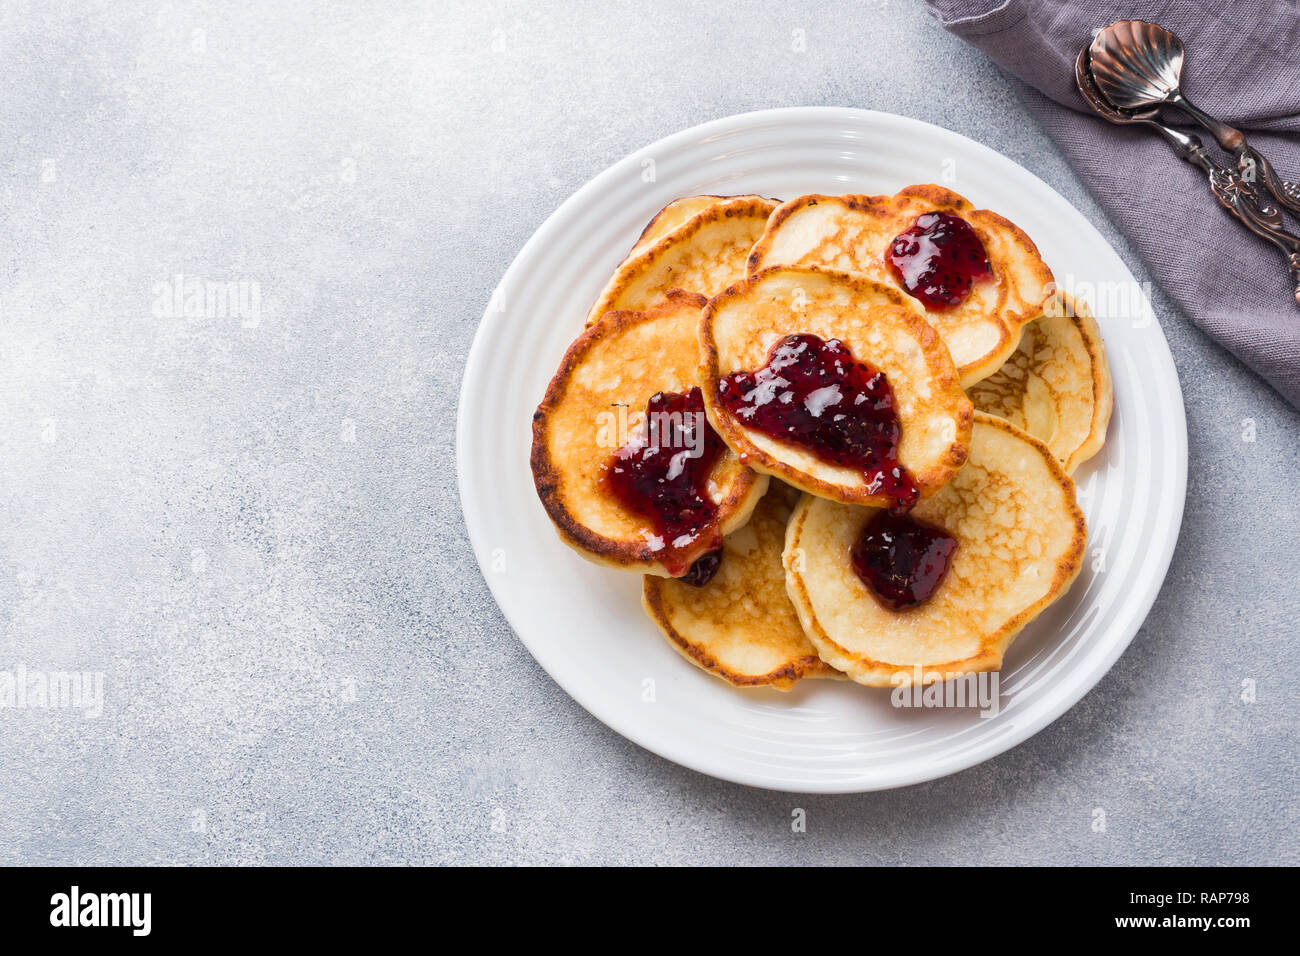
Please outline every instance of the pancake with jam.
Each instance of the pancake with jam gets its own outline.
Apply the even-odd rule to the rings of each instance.
[[[774,208],[778,203],[774,200],[767,200],[755,195],[732,196],[698,195],[679,198],[666,205],[647,225],[631,250],[633,254],[647,247],[684,224],[696,215],[710,207],[719,203],[734,200],[756,200],[770,204]]]
[[[905,296],[892,287],[834,271],[809,267],[767,269],[729,288],[709,303],[700,327],[705,403],[715,430],[747,465],[812,494],[852,504],[903,508],[938,491],[965,461],[973,407],[961,388],[950,355],[937,334]]]
[[[1012,223],[992,211],[977,209],[960,195],[937,185],[914,185],[892,196],[802,196],[784,203],[772,215],[749,257],[750,274],[775,265],[816,265],[853,273],[897,287],[916,301],[949,348],[965,387],[994,373],[1015,351],[1024,325],[1041,315],[1053,278],[1032,240]]]
[[[1099,327],[1085,303],[1058,292],[1049,302],[1044,315],[1026,326],[1017,350],[1000,370],[967,390],[977,409],[1003,418],[1044,442],[1069,474],[1103,447],[1113,406],[1111,375]]]
[[[943,489],[904,516],[805,496],[790,519],[783,558],[788,591],[805,631],[822,660],[864,685],[885,686],[911,682],[918,667],[924,682],[1001,668],[1004,653],[1022,628],[1067,590],[1081,570],[1086,541],[1085,519],[1076,502],[1073,482],[1045,445],[1004,420],[976,412],[968,462]]]
[[[682,581],[646,575],[643,587],[643,607],[671,644],[690,662],[737,687],[769,686],[786,692],[803,677],[843,677],[822,661],[804,633],[786,590],[782,558],[787,520],[801,493],[774,480],[746,525],[725,538],[721,564],[713,579],[698,588]]]
[[[704,298],[687,292],[672,292],[664,303],[646,312],[616,312],[587,330],[570,346],[533,419],[532,468],[538,495],[564,541],[593,562],[651,574],[705,580],[715,569],[723,535],[742,526],[766,488],[767,479],[752,472],[718,439],[705,418],[699,377],[697,333]]]
[[[671,205],[647,227],[653,235],[659,234],[658,219],[668,216],[663,225],[674,226],[646,243],[644,237],[616,270],[588,314],[587,325],[593,324],[608,312],[624,310],[642,311],[663,303],[670,291],[679,289],[711,297],[745,275],[749,251],[762,233],[776,202],[755,196],[717,197],[680,223],[673,225],[680,214],[691,209],[698,197],[689,197],[682,210],[673,210]]]

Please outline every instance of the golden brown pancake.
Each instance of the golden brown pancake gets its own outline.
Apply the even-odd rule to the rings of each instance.
[[[608,312],[622,310],[642,311],[662,303],[670,290],[680,289],[710,297],[745,275],[749,251],[763,230],[769,215],[777,203],[758,197],[743,196],[717,199],[657,239],[645,245],[639,244],[615,272],[589,312],[587,324],[591,325]]]
[[[912,514],[920,521],[941,528],[958,541],[947,575],[927,602],[901,611],[890,610],[878,600],[852,569],[849,551],[874,511],[806,496],[789,520],[784,557],[788,591],[806,632],[822,659],[860,683],[877,687],[911,682],[914,666],[924,668],[923,679],[1000,669],[1005,651],[1024,626],[1068,589],[1082,566],[1086,537],[1085,519],[1075,500],[1074,483],[1045,445],[1002,419],[976,412],[968,463],[939,493],[917,505]]]
[[[643,607],[671,644],[693,664],[739,687],[770,686],[786,692],[802,677],[843,677],[822,661],[804,633],[786,590],[782,558],[787,520],[800,495],[796,490],[773,480],[745,526],[725,538],[723,560],[712,580],[698,588],[680,581],[647,575],[644,579]]]
[[[893,240],[925,212],[938,211],[959,216],[968,222],[982,241],[994,274],[992,279],[977,282],[967,300],[949,311],[925,310],[926,317],[947,344],[965,387],[997,371],[1015,350],[1023,326],[1041,314],[1053,277],[1034,244],[1017,226],[992,211],[977,209],[960,195],[937,185],[915,185],[892,196],[803,196],[786,202],[775,211],[749,257],[750,274],[775,265],[817,265],[857,274],[902,289],[883,257]]]
[[[1000,370],[967,390],[977,409],[1006,419],[1045,443],[1069,473],[1103,447],[1113,404],[1111,376],[1100,330],[1086,304],[1060,293],[1050,300],[1044,315],[1026,326],[1017,350]]]
[[[844,342],[856,359],[869,362],[884,373],[892,386],[902,429],[897,459],[910,470],[922,497],[935,493],[965,461],[973,407],[961,388],[947,349],[910,300],[891,286],[824,269],[807,267],[767,269],[729,288],[708,304],[700,330],[704,361],[704,397],[709,417],[721,437],[749,466],[813,494],[848,503],[887,506],[891,500],[870,490],[862,471],[826,462],[805,450],[746,427],[720,403],[718,379],[736,370],[753,371],[765,365],[772,345],[788,334],[807,333]]]
[[[739,199],[746,200],[762,200],[777,205],[776,200],[767,200],[755,195],[729,196],[700,195],[679,198],[666,205],[646,226],[630,253],[633,254],[657,241],[709,207],[723,201]]]
[[[587,330],[570,346],[533,419],[532,470],[540,499],[565,542],[596,563],[659,575],[671,574],[662,562],[666,548],[647,519],[630,511],[603,487],[609,462],[628,437],[617,434],[620,405],[631,415],[644,414],[649,398],[659,391],[684,392],[699,384],[697,331],[704,298],[690,293],[672,292],[664,303],[646,312],[617,312]],[[711,473],[711,495],[722,535],[742,526],[766,488],[767,480],[741,464],[729,450],[719,458]],[[682,552],[688,564],[717,544],[703,535],[691,553]]]

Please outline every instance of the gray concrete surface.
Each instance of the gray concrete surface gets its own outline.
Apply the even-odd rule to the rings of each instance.
[[[618,157],[677,129],[736,112],[786,105],[858,105],[915,116],[983,141],[1038,174],[1084,211],[1122,251],[1127,248],[997,71],[908,0],[704,5],[672,3],[9,3],[0,8],[0,211],[0,672],[102,674],[102,713],[94,717],[93,677],[78,707],[0,708],[0,863],[1297,863],[1297,413],[1157,299],[1186,394],[1191,446],[1189,499],[1178,554],[1149,622],[1109,676],[1070,713],[1014,751],[955,777],[902,791],[835,799],[760,792],[714,781],[651,756],[607,730],[559,691],[504,624],[471,557],[454,485],[454,422],[463,360],[493,285],[529,235],[564,198]],[[236,284],[187,313],[185,279]],[[807,810],[807,833],[790,832],[794,807]]]

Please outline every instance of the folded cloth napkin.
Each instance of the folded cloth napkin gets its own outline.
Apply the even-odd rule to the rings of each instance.
[[[1200,0],[1196,2],[1108,2],[1104,0],[926,0],[943,27],[984,51],[1016,80],[1023,99],[1145,261],[1156,281],[1196,325],[1270,382],[1293,406],[1300,407],[1300,314],[1281,253],[1231,218],[1211,194],[1204,173],[1184,162],[1148,128],[1113,126],[1091,112],[1074,86],[1074,59],[1096,30],[1122,18],[1155,22],[1177,34],[1188,49],[1182,76],[1184,92],[1204,111],[1242,130],[1284,179],[1300,180],[1300,7],[1292,0]],[[1211,154],[1230,167],[1234,163],[1202,132]],[[1186,125],[1187,120],[1170,111],[1170,125]],[[1300,235],[1300,224],[1288,218],[1287,230]]]

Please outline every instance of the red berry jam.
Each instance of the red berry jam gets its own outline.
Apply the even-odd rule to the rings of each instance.
[[[771,349],[766,366],[753,372],[736,371],[720,379],[720,402],[746,427],[808,450],[824,461],[861,470],[872,494],[891,498],[894,510],[906,512],[920,496],[909,471],[896,459],[901,430],[893,390],[883,372],[855,358],[841,341],[804,333],[786,336]]]
[[[702,587],[712,579],[720,567],[724,550],[720,547],[699,557],[679,579],[685,583],[697,587]]]
[[[942,530],[921,523],[908,516],[881,511],[868,521],[851,550],[853,570],[887,609],[899,611],[918,605],[931,597],[947,574],[958,542]]]
[[[993,277],[992,269],[981,241],[975,231],[964,219],[947,213],[929,212],[918,216],[910,227],[894,239],[884,256],[893,274],[908,293],[922,302],[927,309],[939,311],[955,308],[967,299],[975,281]]]
[[[716,520],[717,507],[706,492],[710,473],[725,446],[705,418],[701,389],[694,387],[686,393],[660,392],[651,397],[647,405],[645,429],[614,454],[604,478],[607,489],[630,510],[649,519],[663,544],[659,559],[671,574],[699,587],[708,582],[717,571],[721,558],[721,535]],[[700,539],[707,536],[715,548],[689,566],[684,559],[689,552],[697,552]]]

